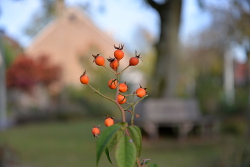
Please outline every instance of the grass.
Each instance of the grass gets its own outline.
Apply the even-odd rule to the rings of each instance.
[[[4,142],[11,146],[16,151],[19,158],[19,164],[24,165],[38,167],[80,167],[84,166],[91,167],[95,167],[95,146],[97,138],[94,138],[91,133],[92,124],[94,123],[97,125],[102,124],[101,129],[104,128],[102,120],[88,119],[79,122],[59,122],[38,124],[22,125],[24,126],[15,127],[4,132],[0,133],[1,136],[0,141]],[[198,167],[211,164],[228,150],[228,146],[232,145],[234,139],[227,138],[226,140],[212,140],[190,139],[185,143],[178,143],[175,139],[163,138],[156,142],[151,142],[146,139],[143,140],[143,150],[141,157],[146,159],[149,158],[154,162],[158,163],[159,167]],[[100,162],[100,167],[109,167],[113,166],[106,159],[104,154]]]

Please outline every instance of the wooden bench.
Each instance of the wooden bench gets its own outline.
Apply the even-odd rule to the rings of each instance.
[[[138,107],[137,111],[139,111],[138,113],[141,117],[136,120],[136,124],[138,124],[148,134],[151,139],[157,139],[159,136],[159,127],[178,127],[178,138],[181,140],[185,139],[190,131],[196,126],[199,126],[201,130],[201,135],[206,135],[209,133],[215,133],[218,123],[214,118],[202,115],[200,111],[198,103],[196,99],[179,99],[175,98],[159,99],[154,99],[150,98],[152,99],[148,99]]]

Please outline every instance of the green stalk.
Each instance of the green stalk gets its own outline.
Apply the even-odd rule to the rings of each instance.
[[[132,105],[132,110],[131,121],[131,125],[134,125],[134,119],[135,111],[134,113],[135,109],[135,107],[136,106]]]
[[[125,110],[129,109],[133,104],[131,103],[129,103],[129,105],[123,109]]]
[[[131,121],[131,125],[134,125],[134,114],[135,108],[135,104],[133,104],[131,105],[132,109]],[[133,93],[132,102],[134,102],[135,92]]]
[[[132,105],[132,110],[131,121],[131,125],[134,125],[134,121],[135,109],[136,105],[146,97],[149,95],[146,95],[144,96],[138,100],[133,104]],[[134,101],[134,97],[133,95],[133,99]],[[135,95],[135,94],[134,93],[134,95]]]
[[[136,102],[134,105],[136,106],[138,103],[148,96],[147,94],[141,98],[137,101]]]

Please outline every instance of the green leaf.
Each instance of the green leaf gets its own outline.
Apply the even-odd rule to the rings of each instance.
[[[117,163],[118,167],[134,167],[136,159],[136,147],[134,143],[130,137],[126,135],[122,136],[124,137],[121,137],[117,144],[116,153],[115,151],[115,156]]]
[[[130,133],[131,137],[133,140],[135,144],[137,151],[137,156],[140,157],[142,148],[142,137],[141,132],[139,128],[139,127],[132,125],[134,126],[129,126],[128,129]]]
[[[124,126],[124,123],[118,123],[116,124],[115,124],[106,128],[101,134],[97,141],[97,145],[96,150],[97,148],[96,155],[96,165],[97,167],[101,156],[103,152],[114,138],[116,134],[116,132]]]
[[[107,158],[111,164],[112,164],[112,163],[109,152],[111,152],[116,145],[119,140],[124,134],[124,130],[120,129],[116,132],[116,133],[114,137],[110,142],[106,148],[105,151]]]
[[[119,140],[124,134],[124,130],[120,129],[116,132],[114,139],[109,143],[108,148],[109,152],[110,150],[111,152],[116,145]]]
[[[147,167],[158,167],[158,165],[154,163],[155,164],[151,164]]]
[[[111,157],[110,159],[110,157],[108,148],[105,149],[105,153],[107,157],[107,158],[112,165]]]

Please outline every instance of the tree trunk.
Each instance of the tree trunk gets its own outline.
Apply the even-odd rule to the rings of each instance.
[[[234,98],[235,94],[234,85],[234,61],[233,56],[230,49],[228,49],[224,54],[224,81],[223,85],[225,94],[225,99],[227,104],[232,105],[234,104]]]
[[[157,54],[157,58],[155,66],[155,70],[152,79],[151,86],[152,96],[159,97],[174,97],[177,95],[176,90],[178,74],[178,58],[180,53],[179,50],[179,36],[178,38],[182,4],[182,0],[169,0],[164,3],[160,5],[154,2],[155,1],[148,1],[149,4],[156,9],[159,14],[160,18],[160,37],[158,42],[156,45]]]

